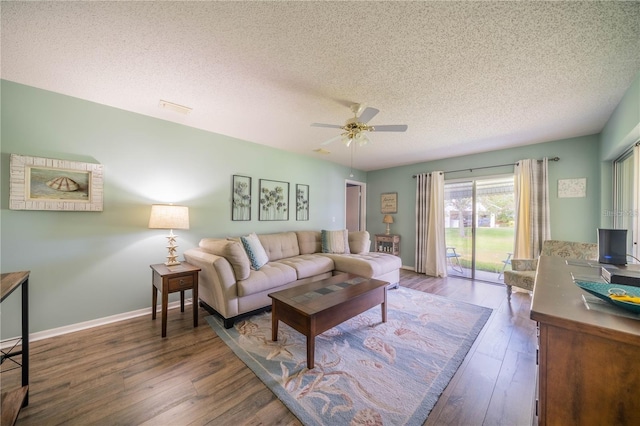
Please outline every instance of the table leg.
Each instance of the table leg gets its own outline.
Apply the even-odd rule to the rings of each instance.
[[[307,369],[314,369],[315,347],[315,337],[318,333],[316,331],[316,319],[314,315],[309,320],[308,334],[306,335],[307,339]]]
[[[381,305],[382,322],[385,323],[387,322],[387,289],[388,288],[384,287],[384,292],[383,301]]]
[[[308,337],[307,335],[307,368],[309,369],[313,369],[314,367],[315,341],[315,336],[313,336],[309,335]]]
[[[192,301],[193,315],[194,327],[198,327],[198,282],[197,278],[193,281],[195,281],[192,291]]]
[[[181,312],[184,312],[184,302],[185,298],[184,294],[184,290],[183,290],[181,291],[180,292],[180,296]]]
[[[26,395],[23,401],[22,407],[26,407],[29,402],[29,392],[28,388],[29,382],[29,324],[28,301],[28,289],[29,279],[27,278],[22,284],[22,357],[22,385],[27,387]]]
[[[277,341],[278,337],[278,319],[276,306],[275,302],[273,303],[272,304],[272,339],[273,341]]]
[[[152,283],[152,319],[154,320],[156,319],[157,301],[157,288]]]
[[[166,337],[167,331],[167,321],[168,299],[168,283],[163,282],[162,297],[162,337]]]

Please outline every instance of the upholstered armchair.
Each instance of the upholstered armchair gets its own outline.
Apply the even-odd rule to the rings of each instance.
[[[545,240],[543,244],[541,255],[552,256],[556,256],[569,259],[594,260],[598,260],[598,245],[594,243],[571,242],[567,241],[551,240]],[[535,276],[538,259],[511,259],[512,270],[504,270],[504,277],[508,298],[510,301],[513,286],[527,290],[532,292],[535,282]]]

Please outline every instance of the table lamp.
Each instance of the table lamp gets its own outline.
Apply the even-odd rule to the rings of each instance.
[[[384,222],[387,226],[386,231],[386,235],[389,235],[390,233],[390,224],[393,223],[394,223],[393,216],[389,215],[385,215],[383,218],[383,224]]]
[[[173,229],[189,229],[189,216],[188,207],[184,206],[155,204],[152,207],[148,227],[152,229],[170,229],[170,234],[166,237],[168,240],[168,252],[167,261],[163,264],[170,266],[179,265],[180,263],[177,259],[176,250],[178,246],[175,244],[177,235],[173,235]]]

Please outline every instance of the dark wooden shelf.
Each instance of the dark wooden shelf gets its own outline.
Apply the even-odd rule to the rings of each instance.
[[[15,290],[21,286],[22,288],[22,326],[21,349],[16,351],[10,351],[2,354],[2,362],[14,356],[21,356],[21,370],[22,387],[14,390],[3,393],[1,399],[1,413],[2,425],[13,425],[17,418],[21,408],[28,405],[29,390],[28,386],[29,382],[29,352],[28,299],[28,286],[30,271],[21,271],[1,274],[0,287],[0,302],[4,301]]]

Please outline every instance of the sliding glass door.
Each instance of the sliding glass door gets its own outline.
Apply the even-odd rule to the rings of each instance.
[[[510,261],[514,238],[514,184],[512,175],[470,180],[452,180],[445,182],[445,234],[447,250],[448,274],[455,276],[460,276],[492,282],[502,282],[502,272],[510,267]]]
[[[635,147],[629,150],[614,162],[614,227],[618,229],[628,229],[627,253],[639,259],[640,255],[640,251],[638,247],[638,240],[640,236],[640,219],[638,209],[640,205],[639,195],[640,179],[640,150],[637,143]]]

